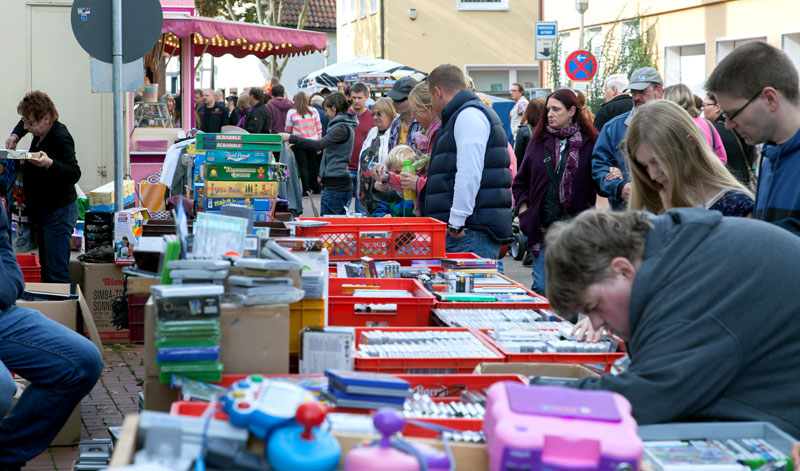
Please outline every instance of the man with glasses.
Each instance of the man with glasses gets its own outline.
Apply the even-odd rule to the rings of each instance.
[[[773,223],[800,235],[800,127],[800,82],[797,71],[789,57],[782,51],[763,42],[752,42],[737,48],[722,60],[713,71],[706,84],[706,91],[715,98],[726,121],[726,127],[737,132],[747,144],[754,145],[764,142],[753,218]]]
[[[615,210],[625,210],[631,191],[630,176],[620,144],[624,138],[629,124],[636,112],[637,108],[651,101],[662,97],[663,89],[663,81],[659,73],[653,67],[644,67],[634,71],[631,75],[627,89],[631,94],[633,102],[633,109],[616,117],[609,121],[603,126],[595,145],[592,157],[592,174],[600,195],[608,198],[610,206]]]
[[[393,121],[390,127],[388,150],[392,149],[397,145],[407,145],[417,150],[416,142],[414,135],[422,129],[418,122],[413,118],[411,105],[408,101],[408,95],[418,82],[409,76],[405,76],[396,81],[393,85],[391,90],[387,94],[392,101],[398,115]]]
[[[727,166],[732,175],[738,179],[744,185],[750,188],[752,175],[751,166],[754,160],[754,147],[745,143],[743,139],[734,131],[726,128],[725,121],[719,106],[713,96],[707,94],[705,97],[701,106],[704,117],[712,122],[720,137],[727,156]]]
[[[524,88],[518,83],[514,83],[511,87],[511,97],[515,102],[515,104],[510,111],[509,115],[511,132],[512,132],[513,140],[516,141],[517,132],[522,121],[522,117],[529,103],[524,94]]]

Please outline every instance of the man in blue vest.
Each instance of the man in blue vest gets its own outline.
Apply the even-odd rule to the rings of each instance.
[[[430,161],[428,179],[420,197],[421,214],[448,223],[446,252],[473,252],[485,258],[497,259],[502,245],[512,240],[511,183],[510,162],[505,131],[495,111],[480,102],[476,95],[466,89],[465,77],[458,67],[446,63],[434,69],[427,78],[433,109],[441,118],[442,126],[436,138]]]

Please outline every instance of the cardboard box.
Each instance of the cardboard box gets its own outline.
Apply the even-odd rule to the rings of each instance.
[[[213,181],[217,180],[224,181],[285,181],[287,176],[287,166],[281,163],[261,164],[231,164],[205,163],[206,172],[205,179]]]
[[[160,278],[156,277],[134,276],[128,276],[125,281],[127,285],[126,290],[128,294],[141,295],[150,295],[150,287],[154,285],[160,284]]]
[[[76,291],[78,295],[78,300],[50,301],[18,301],[16,305],[36,310],[48,317],[82,334],[87,331],[90,339],[102,353],[103,348],[98,332],[88,308],[86,301],[79,286]],[[61,430],[51,443],[51,446],[77,445],[81,437],[81,422],[80,405],[79,403]],[[69,285],[65,284],[33,283],[26,283],[26,290],[37,292],[60,294],[69,294]]]
[[[114,217],[114,260],[117,265],[132,265],[134,262],[134,252],[138,248],[139,240],[142,235],[144,221],[150,219],[148,210],[143,208],[134,208],[126,210],[115,212]]]
[[[227,181],[206,181],[204,194],[209,197],[247,197],[276,198],[278,195],[278,182],[249,182]]]
[[[113,212],[115,200],[115,182],[112,181],[89,192],[89,197],[90,211],[105,212]],[[123,202],[123,207],[127,207],[134,204],[135,194],[135,185],[133,180],[124,180],[122,187],[123,194],[122,198]]]
[[[266,151],[223,150],[205,150],[205,162],[210,163],[232,163],[255,164],[267,164],[273,162],[272,152]]]
[[[124,290],[124,281],[122,271],[122,267],[113,263],[81,263],[83,273],[80,284],[82,290],[85,294],[88,305],[101,339],[105,343],[127,343],[129,339],[129,329],[118,330],[111,323],[113,313],[112,308],[112,299],[121,296]]]
[[[124,422],[122,434],[116,445],[108,469],[122,468],[133,463],[134,454],[142,444],[137,442],[137,433],[139,418],[137,414],[127,415]],[[450,442],[449,446],[455,462],[455,469],[462,471],[488,471],[488,455],[484,444],[454,442]],[[372,441],[380,437],[376,434],[362,434],[337,432],[333,434],[341,446],[342,452],[338,469],[343,469],[345,457],[350,450],[357,445]],[[425,444],[444,451],[444,443],[439,440],[411,438],[411,441]],[[248,448],[251,452],[263,453],[265,443],[257,439],[251,439]]]
[[[601,374],[592,369],[582,365],[566,364],[538,363],[495,363],[485,362],[480,364],[474,369],[473,374],[519,374],[527,377],[534,376],[545,376],[569,378],[600,377]]]
[[[236,306],[223,303],[220,318],[221,335],[220,348],[220,361],[224,366],[224,374],[250,374],[254,373],[273,374],[289,374],[289,348],[290,312],[288,304],[249,306]],[[169,389],[169,385],[158,383],[158,368],[156,364],[155,331],[155,311],[152,297],[145,306],[145,325],[144,329],[145,347],[144,356],[145,378],[145,409],[167,411],[171,402],[176,401],[177,392]]]
[[[275,203],[275,199],[265,198],[208,198],[204,197],[199,199],[199,204],[201,208],[206,211],[217,211],[221,210],[222,206],[229,205],[235,205],[252,206],[255,211],[268,211],[272,210]]]

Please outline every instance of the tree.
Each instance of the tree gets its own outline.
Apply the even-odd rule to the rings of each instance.
[[[550,62],[551,70],[550,69],[553,90],[561,89],[561,72],[562,68],[561,57],[561,39],[560,35],[557,35],[552,47],[551,56],[553,58]]]
[[[223,17],[232,21],[274,26],[281,26],[282,21],[284,0],[195,0],[195,7],[200,15],[213,18]],[[289,55],[279,61],[275,55],[266,59],[262,59],[262,62],[269,72],[270,76],[280,79],[289,59]],[[303,0],[303,5],[297,21],[296,29],[303,29],[306,21],[310,0]]]

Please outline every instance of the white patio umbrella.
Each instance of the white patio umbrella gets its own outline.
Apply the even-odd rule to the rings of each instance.
[[[367,73],[373,73],[378,72],[391,74],[396,78],[415,73],[421,73],[420,71],[396,62],[388,60],[372,58],[364,56],[357,56],[352,59],[334,64],[310,73],[298,80],[298,88],[301,90],[316,90],[325,87],[329,87],[336,88],[340,82],[344,81],[345,76]]]

